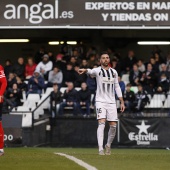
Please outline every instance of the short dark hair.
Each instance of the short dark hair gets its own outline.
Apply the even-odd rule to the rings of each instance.
[[[102,51],[100,54],[100,59],[101,57],[101,56],[107,54],[109,56],[108,52],[106,51]]]
[[[127,87],[131,87],[132,86],[131,83],[129,83],[125,86]]]
[[[55,68],[59,69],[59,66],[55,65],[54,67],[53,65],[53,70]]]
[[[58,84],[57,83],[53,83],[53,86],[58,86]]]

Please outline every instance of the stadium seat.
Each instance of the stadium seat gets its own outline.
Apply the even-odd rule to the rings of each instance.
[[[147,94],[147,95],[149,99],[150,102],[152,98],[151,94]]]
[[[129,82],[129,74],[123,74],[121,80],[124,81]]]
[[[32,113],[28,112],[30,113],[23,113],[22,122],[22,126],[23,128],[27,128],[32,126]]]
[[[128,81],[123,81],[125,84],[126,85],[130,82]]]
[[[22,97],[21,102],[25,102],[26,100],[26,91],[22,91]]]
[[[39,106],[41,104],[41,106],[40,106],[42,109],[47,109],[49,106],[50,99],[48,94],[43,94],[41,98],[38,102],[37,106]],[[45,99],[46,99],[46,100]],[[45,101],[44,101],[45,100]],[[43,101],[44,101],[44,102]],[[43,103],[42,102],[43,102]],[[42,104],[41,103],[42,103]]]
[[[29,107],[25,106],[18,106],[17,108],[13,108],[12,111],[11,113],[10,111],[10,114],[15,115],[22,115],[27,112],[31,112],[31,109]]]
[[[60,90],[61,93],[64,93],[67,88],[68,87],[61,87]]]
[[[23,106],[26,106],[30,108],[35,108],[36,106],[36,102],[37,104],[40,99],[40,95],[38,94],[29,94],[26,100],[23,104]]]
[[[53,87],[48,87],[45,92],[46,95],[48,95],[53,91]]]
[[[39,119],[39,116],[44,114],[44,111],[42,107],[39,107],[35,109],[33,113],[34,119]]]
[[[156,100],[166,101],[165,100],[165,95],[163,94],[154,94],[153,98],[151,99]]]
[[[79,87],[75,87],[75,90],[80,91],[82,89]]]
[[[29,111],[32,109],[26,106],[18,106],[17,109],[17,111],[21,112],[19,111],[26,111],[24,112]]]
[[[151,99],[150,104],[148,104],[146,108],[159,108],[163,107],[163,103],[162,100],[157,100]]]
[[[169,108],[170,110],[170,94],[169,94],[166,99],[164,103],[164,107],[163,105],[164,108]]]

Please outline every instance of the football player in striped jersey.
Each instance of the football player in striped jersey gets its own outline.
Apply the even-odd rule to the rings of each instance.
[[[115,137],[116,133],[116,125],[118,120],[116,103],[115,94],[116,93],[121,103],[120,108],[121,112],[125,111],[125,107],[121,91],[118,80],[118,76],[117,71],[109,66],[110,60],[109,56],[107,52],[103,52],[100,57],[100,62],[101,66],[98,67],[93,69],[79,69],[79,74],[87,73],[89,75],[96,77],[97,84],[96,99],[95,98],[96,105],[96,109],[98,124],[97,135],[99,150],[99,155],[110,155],[111,153],[111,144],[113,141]],[[110,127],[108,134],[108,138],[107,143],[105,146],[105,153],[103,148],[104,132],[105,125],[106,119],[109,123]]]

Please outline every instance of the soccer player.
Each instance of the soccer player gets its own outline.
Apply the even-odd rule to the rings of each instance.
[[[2,113],[3,99],[3,95],[5,91],[7,84],[6,78],[5,76],[3,67],[0,65],[0,155],[1,157],[4,153],[4,148],[3,150],[4,144],[4,133],[2,125]]]
[[[93,69],[79,69],[79,74],[87,73],[89,75],[96,77],[97,84],[96,99],[95,98],[96,106],[96,110],[98,122],[97,136],[99,149],[99,155],[110,155],[111,153],[111,144],[116,134],[116,126],[118,119],[117,115],[117,111],[115,99],[115,91],[121,103],[120,108],[121,112],[125,111],[125,107],[121,91],[118,80],[118,75],[116,70],[110,67],[109,66],[110,60],[109,56],[107,52],[103,52],[100,57],[100,63],[102,65],[98,67]],[[108,138],[107,143],[105,146],[106,151],[104,152],[103,145],[105,124],[106,120],[109,122],[110,128],[108,134]]]

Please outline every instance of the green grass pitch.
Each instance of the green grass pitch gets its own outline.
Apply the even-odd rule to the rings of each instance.
[[[107,155],[101,156],[98,155],[97,148],[83,148],[85,149],[79,148],[5,148],[5,155],[0,157],[0,170],[83,170],[84,168],[62,156],[55,155],[54,152],[58,152],[67,154],[75,157],[82,160],[87,163],[95,167],[99,170],[170,170],[170,151],[161,149],[160,150],[156,149],[112,149],[112,155],[108,156]]]

